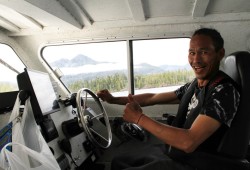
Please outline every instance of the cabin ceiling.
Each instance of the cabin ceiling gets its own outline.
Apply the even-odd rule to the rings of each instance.
[[[165,25],[199,23],[227,21],[250,20],[250,0],[0,0],[0,29],[10,36],[18,36],[44,33],[70,31],[76,32],[79,31],[87,31],[90,29],[98,29],[117,28],[143,26],[152,26],[160,24]]]

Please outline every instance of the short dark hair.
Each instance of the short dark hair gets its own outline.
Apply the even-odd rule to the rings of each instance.
[[[217,30],[210,28],[202,28],[197,30],[193,33],[192,37],[193,36],[198,35],[204,35],[209,36],[212,40],[216,51],[217,51],[224,47],[224,41],[221,35]]]

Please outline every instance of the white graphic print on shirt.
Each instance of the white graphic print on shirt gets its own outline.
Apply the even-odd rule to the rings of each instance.
[[[194,95],[192,97],[190,102],[188,106],[187,117],[188,115],[192,109],[196,108],[199,102],[197,98],[196,97],[195,92]]]

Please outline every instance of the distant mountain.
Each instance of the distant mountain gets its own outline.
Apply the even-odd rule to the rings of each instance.
[[[55,67],[60,67],[58,68],[65,67],[74,67],[88,65],[88,64],[95,65],[101,63],[99,62],[98,62],[84,55],[80,54],[74,57],[74,58],[70,60],[66,59],[61,59],[51,63],[52,66]]]
[[[185,70],[190,70],[191,68],[189,64],[183,65],[184,66],[174,65],[167,65],[155,66],[145,63],[141,63],[143,64],[136,65],[134,69],[134,73],[137,75],[142,74],[147,74],[160,73],[168,71]]]
[[[160,68],[161,67],[153,66],[152,65],[145,63],[141,63],[143,64],[135,65],[134,72],[136,74],[148,74],[157,73],[164,72],[164,69]]]

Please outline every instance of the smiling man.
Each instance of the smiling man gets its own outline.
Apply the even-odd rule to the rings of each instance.
[[[220,62],[225,53],[223,39],[217,30],[208,28],[203,28],[195,31],[191,38],[188,59],[196,77],[192,82],[186,84],[175,91],[162,93],[148,93],[125,97],[115,97],[110,94],[108,90],[100,90],[97,94],[102,100],[112,104],[126,104],[123,117],[125,121],[136,123],[171,147],[167,150],[162,150],[158,148],[151,148],[148,150],[134,152],[125,154],[114,158],[112,165],[112,170],[135,170],[139,169],[144,170],[159,170],[157,169],[176,170],[187,169],[189,170],[196,169],[195,165],[191,165],[184,159],[182,159],[184,155],[191,154],[197,150],[206,152],[210,152],[215,154],[221,140],[226,131],[230,126],[238,107],[240,96],[235,83],[232,79],[223,72],[219,70]],[[170,103],[179,103],[179,109],[176,117],[172,125],[168,125],[160,123],[143,114],[142,106],[148,106],[158,104],[168,104]]]
[[[203,29],[196,32],[191,39],[188,59],[190,64],[193,69],[197,79],[198,79],[198,86],[200,87],[205,86],[212,77],[213,76],[218,72],[221,59],[224,57],[225,51],[223,47],[223,41],[224,40],[220,39],[219,35],[213,34],[211,35],[215,35],[213,37],[206,35],[201,34]],[[221,43],[217,43],[217,41],[219,42]]]

